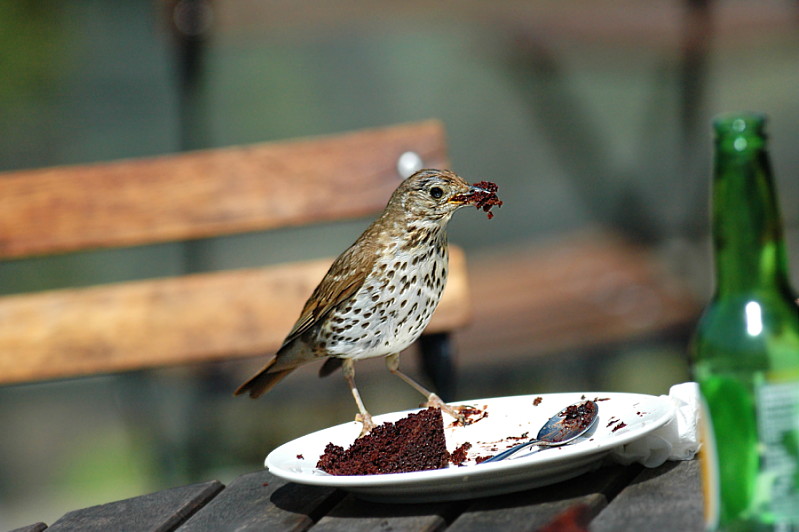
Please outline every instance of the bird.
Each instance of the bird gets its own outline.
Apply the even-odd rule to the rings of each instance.
[[[455,211],[470,204],[487,211],[486,198],[495,197],[496,186],[487,190],[479,186],[488,182],[472,185],[450,170],[422,169],[402,181],[392,194],[384,210],[366,229],[354,243],[336,258],[305,304],[299,317],[274,356],[254,375],[235,390],[234,395],[248,394],[253,398],[260,397],[299,366],[325,359],[318,373],[323,377],[341,368],[358,409],[356,420],[362,423],[361,436],[367,434],[375,425],[361,398],[355,383],[355,362],[366,358],[385,357],[388,370],[427,398],[425,405],[437,407],[463,422],[463,416],[433,393],[399,370],[399,353],[414,342],[423,332],[440,300],[447,279],[448,261],[447,225]]]

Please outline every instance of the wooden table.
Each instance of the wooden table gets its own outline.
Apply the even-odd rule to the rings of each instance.
[[[698,461],[668,462],[656,469],[646,469],[637,464],[629,466],[611,465],[558,484],[506,495],[464,501],[420,504],[387,504],[366,502],[339,490],[288,483],[264,471],[241,475],[227,486],[215,481],[174,488],[143,496],[69,512],[50,526],[39,523],[18,530],[51,532],[71,530],[90,531],[220,531],[305,530],[322,531],[413,530],[482,531],[486,530],[529,531],[543,530],[574,531],[701,531],[703,514]]]

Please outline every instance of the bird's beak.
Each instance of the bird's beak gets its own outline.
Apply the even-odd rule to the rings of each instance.
[[[449,199],[448,203],[460,205],[466,205],[473,202],[475,194],[479,192],[488,193],[485,189],[472,185],[470,185],[468,191],[462,194],[458,194]]]

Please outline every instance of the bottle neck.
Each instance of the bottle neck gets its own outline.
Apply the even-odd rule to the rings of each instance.
[[[717,287],[718,294],[775,289],[782,289],[788,286],[787,267],[780,216],[765,139],[759,129],[752,131],[720,131],[716,143],[716,153],[713,184],[713,231]]]

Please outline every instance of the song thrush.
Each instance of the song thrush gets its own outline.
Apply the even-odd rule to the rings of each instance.
[[[447,278],[448,256],[446,227],[453,213],[464,205],[473,205],[488,211],[492,205],[501,205],[495,194],[496,186],[489,183],[478,183],[486,188],[471,186],[456,174],[447,170],[424,169],[404,180],[393,193],[384,211],[353,244],[335,260],[306,303],[299,318],[274,357],[255,375],[237,389],[235,395],[246,393],[256,399],[298,367],[322,358],[326,359],[319,376],[327,375],[341,366],[359,411],[358,419],[363,423],[362,436],[375,426],[360,397],[354,381],[354,362],[365,358],[385,356],[389,370],[427,397],[427,404],[438,407],[458,418],[463,418],[438,397],[399,371],[399,353],[418,338],[427,325],[440,299]]]

